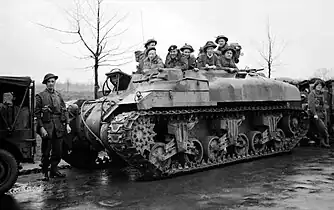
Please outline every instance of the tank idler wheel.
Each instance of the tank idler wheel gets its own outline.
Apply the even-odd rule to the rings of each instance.
[[[274,139],[274,144],[275,150],[277,150],[283,148],[285,139],[285,134],[283,130],[281,129],[276,129],[276,139]]]
[[[15,183],[18,177],[18,166],[17,162],[15,158],[12,154],[7,151],[0,149],[0,197],[11,188]]]
[[[266,148],[267,147],[265,143],[264,145],[262,142],[263,136],[262,138],[262,133],[258,131],[251,131],[248,133],[248,137],[250,141],[250,147],[253,152],[258,153],[264,151]]]
[[[168,160],[163,160],[163,157],[166,153],[165,148],[165,144],[161,142],[156,142],[158,143],[155,143],[150,152],[149,157],[149,161],[160,170],[163,172],[169,169],[171,165],[171,158],[166,159]]]
[[[247,136],[243,133],[239,133],[241,134],[238,134],[235,145],[235,153],[239,156],[247,155],[248,154],[249,146],[249,140]]]
[[[204,154],[204,149],[202,144],[198,139],[194,138],[190,138],[189,140],[194,144],[195,150],[195,155],[185,154],[185,162],[188,163],[200,163],[202,161]]]

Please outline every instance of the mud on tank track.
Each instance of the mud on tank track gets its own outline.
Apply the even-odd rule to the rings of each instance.
[[[162,110],[134,111],[122,113],[116,116],[109,124],[108,135],[108,149],[112,150],[125,160],[129,165],[126,170],[128,174],[133,180],[142,181],[149,181],[163,179],[210,169],[232,164],[243,161],[247,161],[264,157],[269,156],[277,155],[290,152],[307,133],[302,129],[298,132],[285,138],[282,147],[276,149],[273,147],[266,147],[266,149],[256,152],[252,151],[242,155],[229,154],[220,159],[212,161],[208,158],[181,165],[180,162],[172,163],[168,169],[164,170],[159,169],[146,158],[142,154],[136,147],[135,142],[133,142],[131,133],[133,129],[133,125],[139,120],[143,123],[142,119],[157,121],[162,118],[165,118],[177,120],[182,119],[189,119],[195,115],[201,119],[225,119],[229,117],[236,117],[256,112],[261,115],[268,114],[282,114],[285,116],[293,114],[299,116],[304,112],[298,105],[293,106],[288,102],[277,102],[276,104],[260,103],[254,106],[254,104],[244,104],[244,106],[238,106],[203,108],[193,108]]]

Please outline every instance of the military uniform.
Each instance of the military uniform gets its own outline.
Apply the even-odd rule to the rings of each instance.
[[[233,68],[237,68],[237,67],[233,60],[231,59],[226,59],[225,57],[221,57],[221,66],[224,67]]]
[[[185,59],[186,65],[186,69],[189,70],[196,68],[196,60],[197,62],[196,57],[191,54],[188,56],[183,55],[181,56]],[[192,53],[194,52],[194,50],[191,45],[185,44],[184,46],[180,48],[181,53],[182,52],[187,49],[191,51],[189,52]]]
[[[161,58],[157,55],[152,59],[151,59],[148,57],[148,53],[152,50],[156,50],[155,47],[151,47],[146,50],[146,57],[143,62],[142,73],[145,73],[149,71],[147,70],[151,70],[160,68],[164,68],[164,64]]]
[[[218,47],[216,51],[215,49],[215,54],[220,57],[224,54],[222,52],[230,45],[226,44],[222,47]]]
[[[241,55],[242,57],[241,49],[243,48],[237,43],[230,43],[229,47],[230,47],[234,48],[235,52],[234,56],[233,54],[233,59],[234,63],[239,63],[239,59]]]
[[[42,139],[42,160],[41,158],[42,166],[42,171],[48,179],[48,168],[51,163],[51,171],[50,175],[60,176],[63,177],[63,175],[59,173],[57,167],[61,159],[62,153],[62,143],[64,135],[66,131],[66,125],[69,124],[69,118],[66,109],[65,103],[60,93],[55,90],[46,89],[36,95],[36,101],[35,116],[37,120],[37,131],[39,132],[42,127],[46,130],[47,136]],[[47,74],[42,84],[46,84],[47,81],[52,78],[59,78],[51,74]],[[50,159],[50,152],[52,153]]]
[[[164,68],[164,65],[162,59],[157,55],[151,60],[147,57],[144,59],[143,64],[143,71],[145,74],[146,70],[148,70],[160,68]]]
[[[317,132],[320,134],[321,140],[320,144],[323,146],[328,147],[329,145],[329,136],[327,127],[325,122],[327,122],[327,114],[325,108],[324,97],[323,93],[319,92],[320,91],[315,90],[316,86],[320,84],[320,85],[324,86],[324,83],[321,81],[317,81],[314,86],[314,88],[308,96],[308,105],[311,118],[311,122],[315,127]],[[317,117],[319,118],[314,118],[315,115],[319,116]]]
[[[227,47],[228,47],[228,39],[227,37],[223,35],[220,35],[216,37],[215,42],[218,45],[219,45],[219,40],[223,39],[224,41],[225,39],[225,44],[223,46],[219,46],[218,47],[216,51],[215,52],[217,56],[221,57],[223,55],[222,51]]]
[[[218,68],[222,67],[221,66],[221,63],[219,58],[218,56],[214,54],[210,57],[206,54],[202,54],[198,57],[197,66],[200,69],[202,69],[206,67],[206,65],[212,66],[214,65]]]
[[[207,53],[207,48],[211,47],[216,48],[217,46],[212,41],[208,41],[204,47],[203,46],[204,53],[200,54],[197,60],[197,68],[202,69],[206,69],[206,65],[212,66],[216,66],[216,68],[221,68],[221,64],[220,59],[214,52],[210,57]]]
[[[170,54],[167,54],[165,63],[165,67],[168,68],[180,68],[182,70],[186,70],[187,68],[187,60],[179,54],[174,58],[171,57]]]
[[[144,45],[145,49],[144,51],[137,51],[135,52],[136,62],[138,62],[139,63],[137,67],[137,73],[143,73],[144,61],[146,59],[147,55],[147,50],[149,47],[147,46],[151,43],[155,43],[155,45],[157,45],[157,41],[154,39],[148,39]]]
[[[166,57],[165,63],[165,67],[168,68],[178,68],[182,70],[186,70],[187,68],[187,63],[186,59],[182,57],[180,51],[178,50],[176,45],[171,45],[168,50],[169,52]],[[177,54],[174,58],[170,53],[170,50],[171,52],[173,50],[177,50]]]
[[[220,59],[221,59],[221,64],[222,68],[227,67],[227,68],[231,68],[238,69],[235,63],[234,62],[233,58],[235,54],[235,52],[234,48],[230,47],[226,47],[222,52],[222,55]],[[228,59],[225,57],[225,53],[230,50],[233,54],[232,59]]]

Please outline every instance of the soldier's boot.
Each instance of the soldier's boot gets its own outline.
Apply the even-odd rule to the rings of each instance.
[[[42,172],[44,176],[42,179],[42,181],[49,181],[49,173],[48,168],[44,169],[43,168]]]
[[[64,174],[60,173],[57,166],[52,165],[51,167],[50,176],[52,178],[63,178],[67,176]]]
[[[63,174],[58,171],[53,171],[51,172],[50,173],[50,177],[53,178],[62,178],[66,177],[66,174]]]

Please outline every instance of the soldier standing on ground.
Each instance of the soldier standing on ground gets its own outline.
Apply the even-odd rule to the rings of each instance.
[[[315,125],[316,130],[320,135],[320,146],[326,147],[326,148],[330,147],[329,142],[329,137],[328,130],[326,125],[327,119],[327,114],[325,108],[323,91],[324,83],[322,80],[317,80],[314,85],[314,89],[311,92],[308,97],[308,105],[310,113],[311,120],[311,124]]]
[[[69,125],[69,119],[64,100],[58,91],[54,90],[56,81],[59,77],[55,75],[50,73],[46,74],[42,83],[46,85],[46,89],[36,95],[36,103],[35,116],[37,120],[37,131],[42,139],[42,144],[41,148],[42,152],[42,172],[44,175],[44,181],[49,181],[49,176],[48,169],[51,164],[50,178],[58,177],[65,177],[65,174],[60,173],[58,169],[58,165],[61,159],[62,153],[62,145],[63,139],[65,132],[70,133],[71,129]],[[50,159],[50,152],[52,153]]]
[[[168,53],[166,57],[165,63],[165,67],[168,68],[178,68],[182,70],[186,70],[187,68],[187,63],[185,58],[183,57],[182,56],[180,51],[177,47],[176,45],[171,45],[168,49]]]
[[[195,52],[194,51],[193,47],[191,45],[185,44],[184,46],[180,48],[181,53],[182,51],[182,55],[186,60],[187,64],[187,68],[185,69],[190,70],[197,68],[196,67],[196,59],[191,53]]]
[[[208,41],[203,48],[203,53],[199,55],[198,60],[197,67],[200,69],[208,70],[211,69],[221,68],[220,58],[214,53],[214,49],[218,46],[211,41]]]

